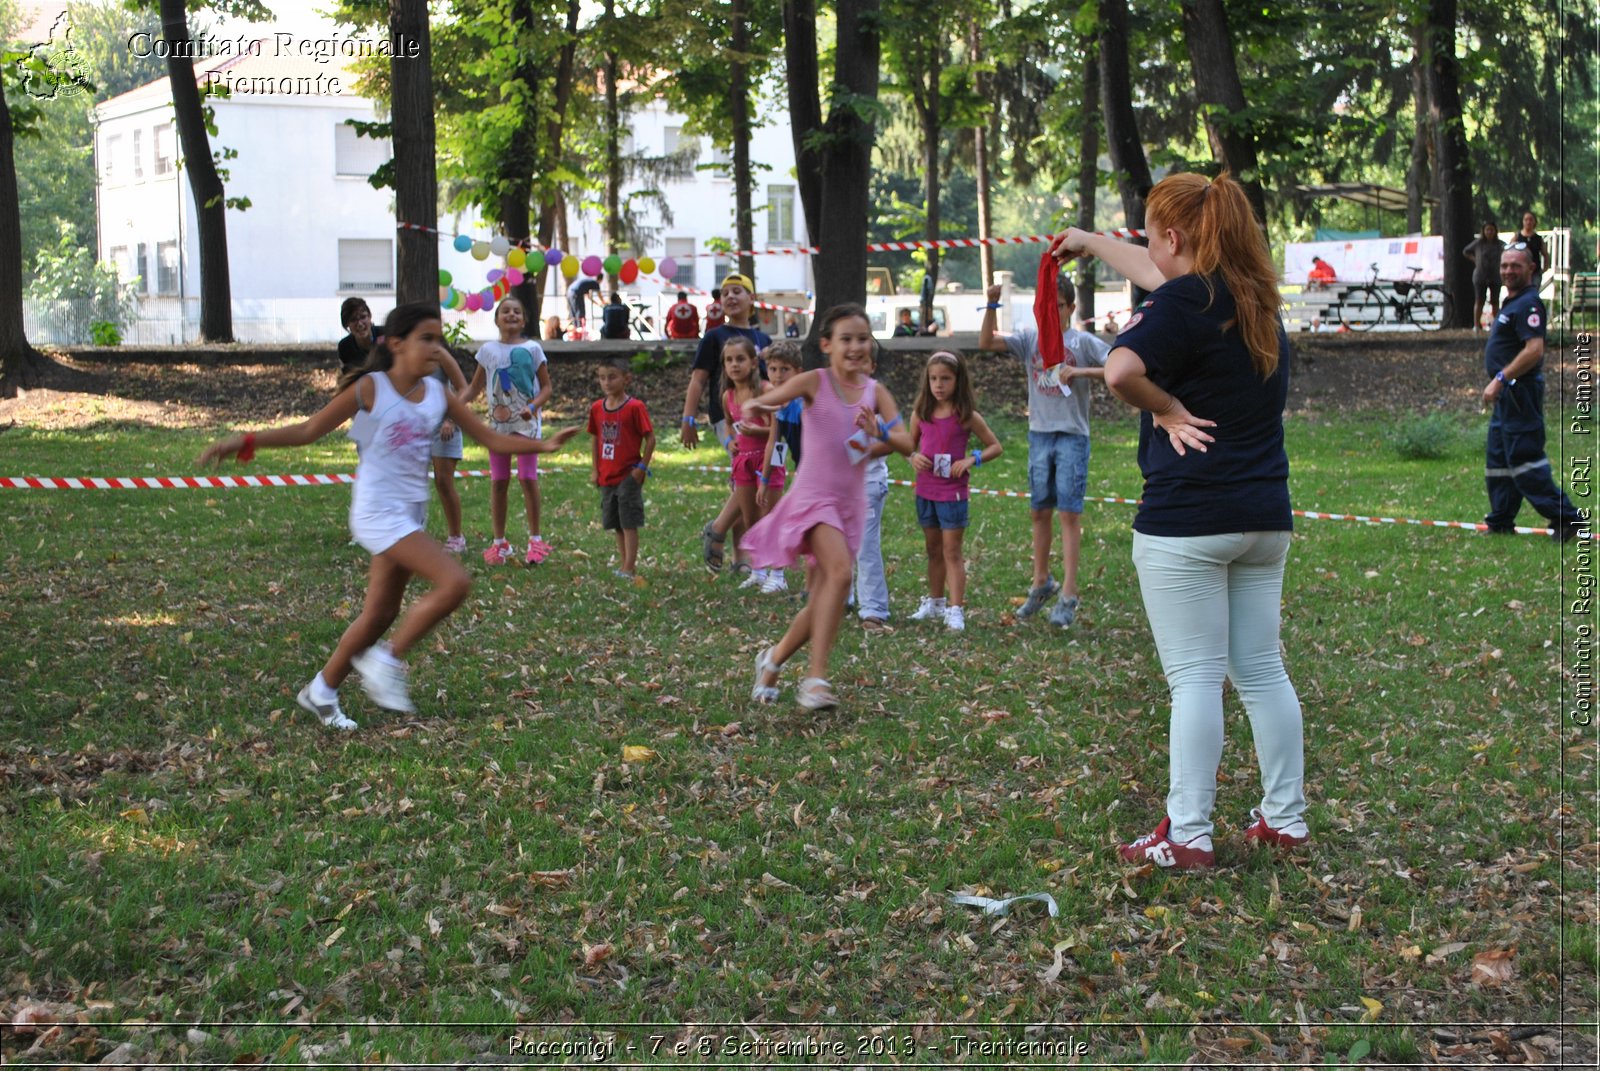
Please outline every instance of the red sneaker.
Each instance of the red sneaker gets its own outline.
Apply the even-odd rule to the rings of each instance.
[[[1163,869],[1186,870],[1208,868],[1216,865],[1211,836],[1202,835],[1183,845],[1169,839],[1171,817],[1164,817],[1153,832],[1119,847],[1118,852],[1125,861],[1137,863],[1151,862]]]
[[[1258,845],[1270,846],[1282,850],[1291,850],[1307,844],[1309,840],[1309,829],[1303,821],[1297,821],[1280,830],[1271,829],[1260,809],[1252,808],[1251,815],[1257,820],[1244,834],[1244,839],[1253,846]]]

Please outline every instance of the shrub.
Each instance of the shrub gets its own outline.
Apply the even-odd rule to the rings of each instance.
[[[113,347],[119,345],[123,339],[116,323],[104,320],[97,320],[90,324],[89,333],[91,342],[97,346]]]
[[[1391,436],[1391,442],[1397,454],[1404,460],[1437,459],[1447,457],[1454,442],[1458,436],[1458,428],[1446,413],[1433,412],[1421,416],[1408,419]]]
[[[120,336],[120,329],[133,319],[136,302],[133,285],[119,282],[116,272],[110,265],[96,262],[93,252],[79,241],[75,227],[70,222],[60,221],[57,246],[38,249],[25,296],[40,303],[43,327],[67,343],[90,339],[102,344],[94,335],[95,324],[106,323]]]

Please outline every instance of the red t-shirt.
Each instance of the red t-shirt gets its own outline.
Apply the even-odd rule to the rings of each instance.
[[[667,337],[674,339],[694,339],[700,336],[698,310],[686,300],[674,304],[668,311],[666,321]]]
[[[715,301],[707,305],[705,327],[707,333],[725,323],[725,318],[722,304]]]
[[[1331,282],[1336,281],[1336,273],[1332,266],[1324,261],[1313,265],[1308,273],[1308,281],[1323,282]]]
[[[595,481],[601,486],[614,486],[621,483],[642,459],[641,448],[643,438],[654,431],[647,408],[643,402],[630,396],[617,411],[608,410],[603,397],[591,405],[587,432],[598,439]]]

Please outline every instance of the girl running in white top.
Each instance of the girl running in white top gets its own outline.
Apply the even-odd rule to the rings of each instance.
[[[363,612],[349,625],[324,667],[298,694],[298,704],[330,727],[349,731],[358,727],[339,707],[337,689],[354,668],[371,700],[391,711],[412,713],[405,655],[420,639],[461,604],[471,587],[467,571],[424,528],[428,491],[427,473],[433,437],[446,417],[482,445],[507,454],[554,452],[581,429],[572,426],[544,440],[496,433],[430,374],[445,360],[453,360],[444,345],[438,307],[418,303],[395,308],[386,322],[381,340],[365,364],[341,375],[337,396],[317,414],[298,424],[230,437],[207,446],[199,460],[204,465],[229,457],[248,462],[257,448],[312,444],[348,420],[360,453],[349,518],[352,536],[373,555]],[[407,584],[414,573],[431,583],[431,590],[411,606],[386,643],[378,642],[396,620]]]

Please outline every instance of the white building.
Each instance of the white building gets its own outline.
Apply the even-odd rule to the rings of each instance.
[[[319,61],[258,30],[228,54],[195,60],[197,82],[219,81],[232,87],[231,98],[210,98],[218,131],[211,148],[238,153],[225,161],[227,197],[250,199],[249,209],[226,211],[235,334],[242,341],[330,341],[342,335],[337,308],[347,296],[365,296],[379,321],[394,301],[395,221],[392,191],[372,188],[367,177],[389,157],[389,144],[359,137],[344,121],[378,119],[373,102],[355,94],[341,60]],[[123,336],[133,343],[184,342],[198,337],[199,257],[194,205],[173,122],[169,83],[163,79],[103,103],[96,110],[98,254],[126,279],[138,279],[139,318]],[[657,248],[626,251],[623,255],[675,259],[678,268],[671,280],[643,277],[625,289],[625,299],[645,305],[656,325],[680,287],[707,292],[732,268],[732,257],[705,255],[714,239],[734,241],[734,198],[729,169],[704,169],[662,188],[675,212],[672,225],[651,218],[661,237]],[[806,244],[787,127],[759,130],[751,151],[761,177],[755,195],[757,248],[791,248]],[[453,233],[492,238],[490,223],[469,217],[441,220],[440,262],[458,288],[487,289],[487,270],[505,266],[496,258],[481,262],[452,248]],[[684,121],[658,100],[633,113],[627,149],[659,156],[682,146]],[[758,257],[756,283],[763,293],[799,305],[811,289],[809,257],[779,254]],[[572,218],[568,223],[570,253],[606,255],[599,219]],[[491,313],[446,313],[446,320],[465,319],[473,338],[494,337]],[[699,160],[704,164],[724,161],[702,137]],[[566,281],[553,272],[546,293],[564,295]],[[564,298],[545,312],[567,312]]]
[[[390,155],[387,142],[357,137],[345,119],[374,120],[373,103],[355,94],[343,66],[287,53],[268,37],[254,40],[258,50],[195,61],[197,82],[219,81],[232,87],[231,98],[209,98],[219,133],[211,139],[213,151],[232,150],[238,156],[223,161],[227,197],[250,199],[248,210],[227,210],[229,261],[235,332],[242,341],[307,341],[339,338],[338,305],[345,296],[364,295],[376,306],[393,299],[395,234],[391,192],[374,189],[366,179]],[[96,110],[98,254],[126,279],[138,279],[139,320],[124,336],[128,342],[181,342],[196,338],[199,318],[199,252],[194,201],[175,132],[169,83],[164,78],[103,103]]]

